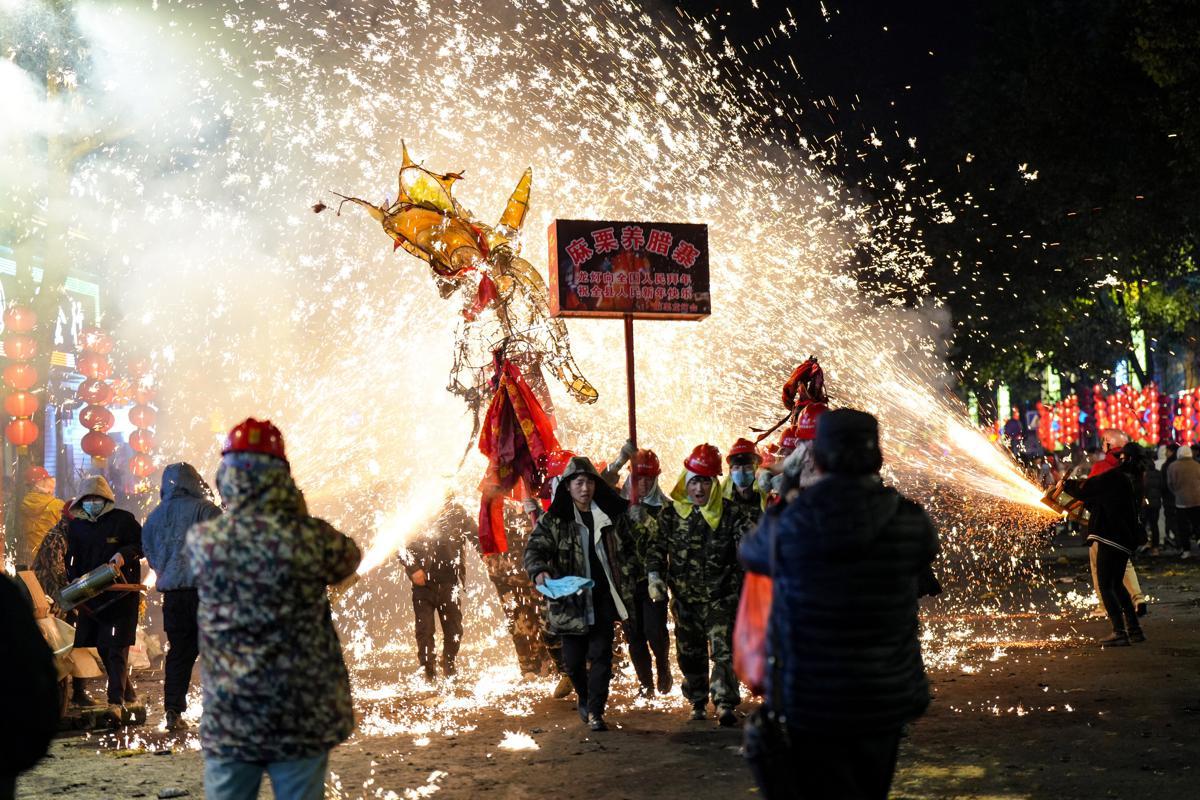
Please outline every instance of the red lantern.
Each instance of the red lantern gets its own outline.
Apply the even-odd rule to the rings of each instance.
[[[113,399],[114,392],[110,384],[99,380],[86,380],[79,385],[77,392],[77,397],[87,403],[95,405],[105,405]]]
[[[137,428],[150,428],[154,426],[156,419],[156,410],[147,405],[135,405],[129,412],[129,421]]]
[[[10,422],[5,428],[5,437],[12,444],[19,447],[26,447],[32,444],[37,440],[39,433],[38,425],[27,419],[18,419]]]
[[[131,434],[129,438],[129,443],[131,448],[138,453],[143,454],[148,454],[153,448],[155,444],[153,433],[142,429],[138,429]]]
[[[10,417],[31,417],[38,410],[39,402],[36,396],[28,392],[19,391],[9,395],[4,402],[4,410]]]
[[[141,378],[149,372],[151,367],[150,362],[144,358],[137,358],[130,361],[127,368],[130,375],[136,380]]]
[[[101,329],[96,327],[89,327],[84,329],[81,333],[82,351],[96,353],[102,355],[107,355],[112,352],[114,345],[112,337]]]
[[[82,425],[92,431],[104,433],[111,429],[115,422],[115,417],[112,412],[103,406],[95,405],[88,405],[80,412],[79,420]]]
[[[146,478],[154,472],[155,466],[152,458],[142,452],[138,452],[130,459],[129,466],[130,471],[138,478]]]
[[[38,353],[37,341],[31,336],[23,334],[11,333],[4,337],[3,347],[5,356],[16,361],[26,361],[34,357]]]
[[[146,388],[140,388],[135,391],[134,399],[136,403],[140,405],[148,405],[156,399],[157,393],[154,389]]]
[[[81,447],[86,454],[95,458],[107,458],[112,455],[116,448],[116,442],[109,436],[105,433],[95,431],[91,431],[84,436],[81,441]]]
[[[10,388],[20,391],[26,391],[32,388],[37,381],[38,377],[37,369],[30,364],[14,363],[7,366],[3,371],[2,376],[4,381]]]
[[[91,352],[85,352],[76,358],[76,371],[88,378],[94,380],[105,380],[111,372],[111,366],[107,358],[103,355]]]
[[[28,333],[34,330],[37,324],[37,316],[32,310],[25,306],[15,305],[5,310],[3,318],[5,330],[17,333]]]

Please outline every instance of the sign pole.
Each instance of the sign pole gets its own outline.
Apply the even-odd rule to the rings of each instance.
[[[636,448],[637,443],[636,424],[636,392],[634,358],[633,314],[627,313],[623,315],[624,327],[627,392],[628,426],[629,438]],[[629,483],[629,501],[632,506],[638,502],[636,480],[636,468],[637,457],[636,452],[631,459]]]

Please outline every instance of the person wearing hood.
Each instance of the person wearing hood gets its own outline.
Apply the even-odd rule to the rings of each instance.
[[[548,587],[548,581],[566,578],[583,579],[585,588],[565,596],[551,596],[547,603],[549,630],[561,637],[563,666],[576,692],[578,713],[592,731],[607,731],[604,715],[612,672],[614,625],[631,617],[635,611],[633,592],[637,577],[636,540],[643,535],[643,523],[634,522],[628,512],[628,503],[603,479],[587,457],[573,457],[563,471],[547,513],[541,517],[530,536],[524,552],[524,566],[529,577],[538,587]]]
[[[55,496],[55,479],[44,467],[34,466],[29,469],[25,480],[29,488],[21,501],[20,526],[22,551],[18,553],[18,564],[32,564],[44,538],[60,519],[66,503]]]
[[[220,508],[212,502],[210,489],[193,466],[185,462],[167,465],[163,473],[159,504],[149,515],[142,530],[142,547],[149,565],[156,573],[156,587],[162,596],[162,617],[168,644],[164,665],[164,703],[167,731],[179,731],[188,728],[182,717],[187,705],[187,693],[194,665],[199,653],[197,616],[198,596],[187,562],[185,548],[187,534],[192,525],[221,516]]]
[[[449,678],[457,675],[456,660],[463,633],[461,604],[466,572],[465,547],[467,540],[476,529],[470,516],[452,495],[448,495],[441,510],[428,530],[405,545],[397,555],[412,585],[412,598],[418,661],[427,680],[434,680],[437,676],[435,652],[435,620],[440,621],[443,643],[441,663],[443,676]]]
[[[649,595],[656,600],[664,599],[669,589],[674,620],[677,658],[683,677],[682,692],[692,705],[692,720],[705,720],[710,693],[722,727],[737,725],[736,707],[740,702],[739,684],[732,666],[732,634],[743,574],[737,559],[737,545],[753,523],[748,513],[735,503],[726,503],[717,484],[722,470],[720,452],[708,443],[697,446],[684,462],[683,469],[670,496],[671,502],[662,512],[645,556]]]
[[[257,797],[264,770],[268,773],[276,797],[292,800],[318,800],[323,797],[330,750],[350,736],[354,722],[350,684],[338,636],[333,625],[327,587],[353,578],[362,556],[357,544],[323,520],[310,516],[303,498],[292,477],[281,433],[272,423],[251,418],[234,427],[224,445],[216,485],[227,510],[222,516],[195,525],[187,535],[187,563],[197,589],[203,707],[200,736],[205,761],[204,782],[208,800],[250,800]]]
[[[739,506],[756,524],[767,504],[768,494],[759,484],[755,477],[763,461],[754,443],[744,438],[739,438],[730,449],[726,457],[726,461],[730,469],[730,476],[723,486],[723,501]]]
[[[764,704],[746,728],[745,755],[764,798],[886,798],[894,771],[902,727],[925,712],[931,697],[920,650],[918,612],[919,584],[940,550],[934,526],[922,507],[882,483],[878,425],[873,416],[853,409],[837,409],[821,416],[812,450],[819,480],[792,501],[769,508],[757,529],[742,542],[739,555],[746,570],[774,579],[767,635],[768,668]]]
[[[628,476],[620,490],[621,497],[627,500],[636,492],[637,503],[630,506],[630,516],[641,525],[642,535],[636,540],[637,562],[639,570],[634,593],[635,614],[622,625],[628,647],[630,660],[634,667],[643,697],[652,697],[656,689],[661,694],[668,694],[673,687],[669,656],[668,612],[666,599],[653,600],[649,595],[647,579],[643,567],[650,536],[667,501],[658,483],[661,467],[658,455],[651,449],[637,449]]]
[[[1191,538],[1200,539],[1200,463],[1194,458],[1192,448],[1186,445],[1180,447],[1176,453],[1175,460],[1166,471],[1167,479],[1176,509],[1177,540],[1181,553],[1181,558],[1191,558]]]
[[[141,527],[130,512],[116,508],[114,494],[102,475],[84,478],[79,490],[79,498],[72,503],[66,535],[66,578],[69,583],[110,562],[121,572],[121,583],[138,584],[141,578]],[[110,716],[117,723],[124,722],[126,715],[125,703],[136,699],[128,669],[128,649],[135,643],[140,596],[137,592],[116,593],[105,592],[79,606],[74,643],[75,648],[96,647],[107,674],[107,698]]]
[[[1100,597],[1113,629],[1113,634],[1100,642],[1104,647],[1125,646],[1145,640],[1131,595],[1122,584],[1130,558],[1145,538],[1145,530],[1139,517],[1142,480],[1142,451],[1136,444],[1126,443],[1114,456],[1118,467],[1100,472],[1082,481],[1071,479],[1064,482],[1064,491],[1084,502],[1089,515],[1087,540],[1092,548]]]

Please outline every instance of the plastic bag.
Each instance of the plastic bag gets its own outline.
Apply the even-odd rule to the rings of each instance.
[[[755,694],[760,696],[764,693],[767,670],[767,631],[772,599],[773,583],[770,577],[754,573],[747,573],[744,578],[733,635],[733,654],[734,668],[739,678]]]

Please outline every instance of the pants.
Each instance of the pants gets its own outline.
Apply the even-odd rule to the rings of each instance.
[[[589,715],[603,716],[605,710],[613,668],[614,623],[610,620],[598,620],[597,624],[590,626],[586,634],[565,634],[561,636],[563,665],[576,693],[580,705],[586,708]]]
[[[429,582],[424,586],[413,586],[413,602],[418,661],[426,671],[433,671],[435,664],[435,617],[440,622],[443,638],[442,667],[444,675],[452,675],[455,671],[455,661],[460,647],[463,630],[461,609],[457,594],[458,584],[436,584]]]
[[[897,730],[852,734],[790,730],[780,741],[764,741],[762,730],[750,724],[745,731],[745,758],[763,797],[769,800],[826,800],[830,798],[841,800],[887,800],[896,765],[901,731]]]
[[[274,796],[278,800],[323,800],[329,753],[327,751],[318,756],[299,760],[279,762],[243,762],[205,757],[204,772],[205,796],[207,800],[257,800],[264,770],[269,775]]]
[[[1200,539],[1200,506],[1192,507],[1176,507],[1176,540],[1181,550],[1187,553],[1193,539]]]
[[[1132,562],[1127,560],[1123,577],[1123,585],[1134,605],[1144,602],[1144,596],[1140,588],[1140,583]],[[1097,597],[1102,598],[1097,568],[1097,549],[1100,545],[1096,542],[1092,542],[1089,548],[1089,557],[1093,584]]]
[[[199,653],[197,612],[198,608],[198,592],[194,589],[167,590],[162,593],[162,611],[164,627],[168,642],[168,648],[164,663],[164,706],[166,710],[181,713],[187,709],[187,694],[194,665]]]
[[[1178,544],[1178,510],[1174,503],[1173,497],[1170,498],[1165,498],[1162,506],[1164,518],[1164,525],[1165,535]]]
[[[660,676],[669,673],[669,640],[667,628],[667,601],[654,602],[650,599],[645,581],[637,583],[634,596],[635,612],[623,626],[629,649],[629,654],[640,684],[653,690],[655,669]],[[654,670],[652,670],[652,653]]]
[[[1096,573],[1100,596],[1115,633],[1133,633],[1141,630],[1133,602],[1123,582],[1129,559],[1127,554],[1116,548],[1098,542],[1093,544],[1092,550],[1096,560]]]
[[[1159,525],[1160,513],[1163,506],[1156,504],[1145,506],[1143,510],[1143,521],[1147,531],[1150,545],[1156,549],[1160,546],[1161,535]]]
[[[683,676],[682,691],[685,697],[694,704],[706,703],[710,694],[715,705],[735,707],[740,703],[739,683],[734,673],[732,662],[732,631],[736,613],[737,598],[725,602],[688,601],[675,597],[670,604],[675,625],[677,659]]]
[[[124,705],[126,684],[129,680],[128,661],[128,647],[115,646],[111,647],[97,647],[97,649],[107,674],[107,702],[111,705]]]

